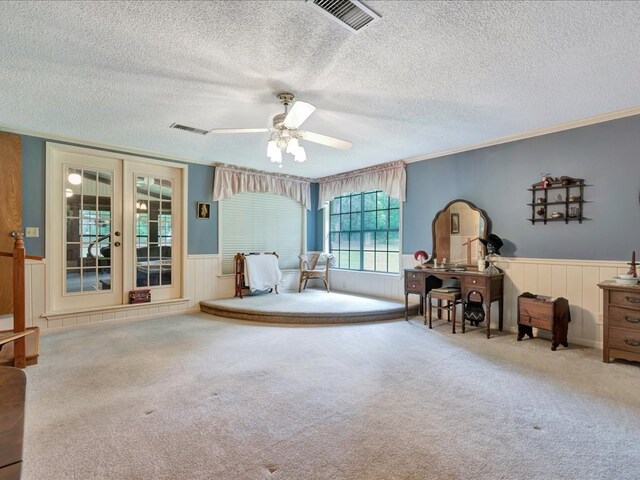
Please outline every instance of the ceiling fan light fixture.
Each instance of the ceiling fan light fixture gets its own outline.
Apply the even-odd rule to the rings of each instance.
[[[298,141],[295,137],[291,137],[293,138],[290,138],[287,144],[286,151],[287,153],[294,154],[295,155],[297,151],[299,146]]]
[[[267,149],[267,155],[270,159],[274,156],[276,151],[279,150],[278,148],[275,140],[271,140],[268,142]]]
[[[294,157],[294,161],[302,163],[306,160],[306,153],[303,147],[299,146],[295,153]]]
[[[272,162],[281,164],[282,162],[282,153],[280,149],[276,148],[269,157],[271,161]]]

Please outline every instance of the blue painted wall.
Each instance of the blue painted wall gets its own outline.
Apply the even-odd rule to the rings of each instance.
[[[214,167],[205,165],[188,163],[188,206],[187,210],[188,254],[218,254],[218,202],[212,201],[214,174]],[[32,255],[45,256],[45,201],[46,145],[47,139],[43,138],[21,135],[22,153],[23,227],[40,227],[40,236],[36,238],[25,238],[25,245],[28,253]],[[318,184],[311,184],[312,209],[307,212],[307,250],[322,250],[322,212],[317,212],[318,192]],[[212,202],[211,217],[205,220],[197,219],[195,213],[197,201]],[[81,146],[86,145],[57,141],[58,143]],[[119,153],[127,153],[115,150],[95,148]],[[145,158],[155,158],[150,155]]]
[[[322,216],[323,212],[317,210],[319,194],[319,184],[315,183],[312,183],[310,188],[311,194],[311,210],[307,212],[307,251],[317,251],[322,250],[322,242],[318,243],[318,238],[322,239]]]
[[[39,227],[39,237],[31,238],[24,238],[26,252],[31,255],[44,256],[45,248],[45,153],[46,144],[44,139],[27,136],[21,136],[22,158],[22,208],[23,228],[30,227]]]
[[[506,242],[500,253],[506,256],[541,258],[620,260],[628,259],[633,248],[640,253],[640,115],[557,133],[411,164],[407,165],[407,199],[403,213],[403,253],[410,253],[420,249],[432,251],[431,223],[436,213],[452,199],[465,198],[487,212],[492,224],[492,231]],[[584,213],[589,219],[580,224],[559,222],[533,225],[526,220],[531,215],[531,192],[526,190],[540,179],[540,172],[549,172],[553,176],[565,175],[584,179],[592,187],[586,187]]]
[[[37,238],[25,238],[25,246],[28,254],[39,256],[45,256],[45,198],[46,145],[47,139],[25,135],[21,135],[22,155],[23,227],[39,227],[41,235]],[[217,203],[212,203],[211,220],[197,220],[195,213],[195,202],[204,200],[211,201],[213,184],[214,167],[210,166],[189,163],[187,184],[188,188],[188,200],[192,208],[188,208],[188,254],[213,254],[218,252],[217,217],[218,219]],[[84,145],[67,142],[55,141],[59,143],[80,146]],[[127,153],[115,150],[95,148],[119,153]],[[156,158],[151,156],[137,155],[148,158]]]
[[[214,172],[214,168],[210,166],[195,164],[189,164],[188,185],[188,254],[209,254],[218,253],[218,202],[212,202]],[[211,202],[211,213],[209,219],[197,219],[195,214],[197,202],[204,202]]]
[[[636,116],[426,161],[409,164],[407,168],[407,199],[403,212],[403,253],[410,253],[420,249],[432,251],[431,223],[436,212],[452,199],[465,198],[486,211],[492,224],[492,231],[505,240],[502,255],[519,257],[617,260],[627,259],[634,248],[640,252],[640,116]],[[591,187],[585,188],[585,222],[538,224],[529,223],[531,194],[526,188],[540,179],[540,172],[584,178]],[[40,237],[25,239],[28,254],[44,255],[45,233],[45,139],[22,135],[23,175],[23,225],[40,227]],[[198,220],[195,216],[196,201],[211,201],[214,167],[189,163],[188,194],[188,254],[218,254],[218,205],[213,201],[211,220]],[[323,237],[323,211],[317,211],[318,184],[311,184],[312,206],[307,218],[307,250],[321,250]]]

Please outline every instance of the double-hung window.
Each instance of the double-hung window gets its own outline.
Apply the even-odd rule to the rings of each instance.
[[[336,256],[337,268],[352,270],[397,273],[400,267],[400,200],[389,197],[385,192],[379,190],[366,192],[346,194],[335,198],[330,202],[329,213],[329,249]]]

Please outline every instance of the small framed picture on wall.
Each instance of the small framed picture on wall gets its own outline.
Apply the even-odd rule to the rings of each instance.
[[[196,215],[198,219],[210,219],[211,217],[211,204],[207,202],[197,202],[197,204]]]
[[[459,214],[460,213],[451,213],[451,234],[458,234],[460,233]]]

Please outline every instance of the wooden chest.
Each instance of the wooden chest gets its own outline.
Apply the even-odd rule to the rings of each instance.
[[[521,341],[525,334],[533,339],[533,328],[550,331],[552,335],[552,343],[551,348],[554,352],[559,344],[568,347],[567,333],[570,320],[570,313],[568,300],[562,297],[556,298],[544,296],[533,296],[530,294],[526,293],[518,297],[518,333],[517,340]]]
[[[618,285],[613,282],[603,282],[599,285],[603,290],[603,361],[608,363],[612,357],[635,361],[640,361],[640,287],[634,286],[624,286]]]

